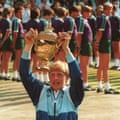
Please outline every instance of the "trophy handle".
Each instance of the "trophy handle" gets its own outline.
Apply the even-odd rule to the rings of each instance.
[[[57,38],[57,48],[59,49],[62,45],[65,40],[67,39],[71,40],[70,39],[72,35],[72,32],[60,32],[58,37]],[[69,37],[70,37],[70,38],[69,39]]]

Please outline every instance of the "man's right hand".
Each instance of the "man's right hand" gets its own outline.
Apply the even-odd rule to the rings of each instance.
[[[36,38],[37,38],[38,34],[38,31],[31,28],[25,35],[25,46],[24,50],[26,51],[30,51],[34,43]]]

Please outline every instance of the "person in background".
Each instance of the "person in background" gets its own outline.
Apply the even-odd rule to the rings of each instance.
[[[94,42],[96,39],[96,17],[94,16],[94,12],[92,7],[91,6],[92,11],[91,9],[91,14],[88,15],[90,15],[88,19],[88,22],[92,30],[93,40],[92,44],[93,50],[93,54],[90,58],[89,65],[91,67],[95,67],[93,66],[98,67],[99,64],[95,65],[94,64]]]
[[[4,0],[0,0],[0,2],[2,5],[3,7],[6,1]]]
[[[0,2],[0,12],[2,13],[4,8],[2,4]]]
[[[32,8],[30,3],[26,3],[24,6],[24,11],[22,19],[23,26],[25,27],[26,23],[30,20],[31,12],[31,8]]]
[[[14,3],[14,0],[5,0],[4,8],[8,8],[13,7]]]
[[[49,0],[41,0],[41,5],[40,3],[39,7],[41,11],[41,16],[42,14],[42,13],[44,10],[45,9],[49,9],[51,7],[51,3],[50,5]]]
[[[79,17],[79,19],[76,19],[79,21],[76,21],[77,25],[78,34],[77,35],[77,43],[78,55],[80,56],[78,56],[80,59],[80,68],[83,74],[82,73],[82,78],[84,82],[84,90],[89,91],[91,91],[95,89],[93,88],[89,85],[88,78],[88,70],[90,57],[92,56],[92,41],[93,39],[92,30],[89,24],[87,19],[90,17],[91,11],[92,10],[90,6],[84,5],[82,8],[82,17]]]
[[[26,24],[24,28],[27,32],[32,28],[38,30],[36,31],[40,32],[40,23],[39,25],[40,19],[40,8],[38,7],[34,7],[31,9],[30,18],[30,19]],[[39,64],[39,60],[35,53],[37,53],[35,51],[35,47],[33,44],[32,53],[31,51],[32,57],[31,61],[32,65],[32,71],[35,77],[36,76],[38,80],[39,78],[39,74],[36,68],[37,68],[38,64]]]
[[[113,4],[113,8],[112,15],[110,17],[111,26],[112,30],[111,28],[112,32],[112,45],[114,60],[114,66],[111,67],[111,69],[116,70],[120,70],[120,17],[115,15],[115,14],[117,10],[117,5],[115,4]]]
[[[58,34],[60,32],[64,32],[64,19],[66,16],[67,11],[64,7],[60,7],[55,9],[55,13],[56,17],[55,16],[53,20],[52,18],[52,22],[53,32],[54,32]],[[56,60],[60,60],[65,61],[64,52],[61,48],[61,46],[58,51],[56,53],[54,58],[55,62]]]
[[[55,1],[51,6],[52,10],[53,9],[60,7],[61,7],[61,5],[59,1]]]
[[[104,14],[103,14],[97,18],[97,25],[96,42],[96,49],[99,50],[99,68],[97,70],[97,78],[98,84],[97,93],[99,93],[103,91],[102,84],[102,78],[103,78],[105,86],[104,93],[107,94],[119,94],[119,92],[111,88],[109,80],[109,67],[111,55],[111,26],[109,17],[112,11],[113,5],[109,2],[105,2],[104,5]]]
[[[41,0],[29,0],[31,4],[31,7],[39,6],[41,4]]]
[[[96,17],[99,16],[101,16],[103,14],[104,6],[103,5],[99,5],[96,9]]]
[[[63,32],[64,30],[64,19],[66,16],[67,10],[66,9],[62,7],[59,7],[55,9],[55,16],[52,20],[53,33],[54,32],[58,34],[59,32]]]
[[[120,16],[120,1],[119,0],[116,0],[112,1],[113,6],[115,4],[117,8],[116,12],[115,13],[116,16]]]
[[[99,52],[100,51],[96,50],[96,33],[94,37],[95,37],[93,40],[93,52],[95,60],[95,68],[98,68],[99,66]],[[96,14],[96,20],[97,22],[97,17],[101,16],[103,13],[103,5],[99,5],[98,7],[97,5]],[[94,32],[96,32],[97,28],[96,29]],[[96,27],[98,26],[96,25],[95,25]],[[97,24],[97,23],[96,22],[96,24]]]
[[[53,9],[49,8],[50,9],[44,9],[41,17],[40,18],[40,24],[39,22],[40,26],[40,31],[44,31],[45,29],[48,25],[48,23],[51,23],[51,19],[53,18],[54,13]]]
[[[1,79],[8,80],[10,80],[9,71],[9,64],[11,60],[12,54],[12,46],[11,48],[12,44],[12,20],[11,22],[12,13],[12,11],[13,13],[12,8],[4,8],[2,15],[3,17],[0,22],[0,30],[2,34],[2,39],[1,37],[2,41],[0,43],[0,48],[2,52],[1,68]]]
[[[70,37],[68,33],[63,33],[59,34],[61,38],[61,39],[65,39],[62,45],[62,49],[64,50],[66,57],[67,64],[66,62],[59,61],[53,62],[49,68],[49,72],[50,86],[47,86],[42,83],[32,76],[32,73],[30,69],[31,50],[34,42],[33,35],[36,31],[32,30],[30,30],[25,36],[25,43],[26,43],[24,48],[20,63],[20,69],[19,69],[22,82],[34,105],[36,110],[36,120],[45,120],[49,119],[53,120],[78,120],[78,108],[82,102],[84,97],[83,80],[82,82],[81,76],[81,72],[79,68],[79,65],[74,57],[71,52],[69,46]],[[70,79],[70,86],[66,87],[66,81],[67,83],[68,79]],[[68,62],[68,67],[67,65]],[[69,71],[68,69],[69,66]]]
[[[25,0],[15,0],[14,2],[14,6],[12,7],[16,8],[22,6],[20,7],[24,7],[24,5],[28,2]]]
[[[24,7],[22,6],[17,6],[15,9],[15,18],[13,19],[12,26],[13,41],[13,43],[12,47],[13,47],[15,53],[15,57],[13,65],[13,77],[12,79],[16,81],[20,81],[19,70],[20,57],[22,53],[22,51],[24,47],[24,29],[22,23],[23,11]]]
[[[81,6],[71,6],[71,8],[69,8],[69,15],[66,16],[64,20],[64,30],[65,32],[69,32],[71,35],[72,33],[72,35],[69,46],[70,46],[70,48],[75,57],[76,57],[76,45],[77,47],[76,43],[77,45],[76,41],[77,31],[77,27],[75,21],[76,18],[80,16],[81,10]]]

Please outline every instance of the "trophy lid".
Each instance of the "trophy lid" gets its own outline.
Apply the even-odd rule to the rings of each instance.
[[[53,31],[53,26],[52,28],[51,23],[48,23],[47,27],[46,25],[45,31],[41,31],[38,35],[38,38],[36,39],[41,40],[53,41],[56,42],[57,41],[57,37],[58,37],[56,33],[54,32]]]

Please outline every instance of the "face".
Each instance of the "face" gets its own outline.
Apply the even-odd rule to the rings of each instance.
[[[24,13],[24,9],[20,10],[17,12],[17,17],[21,19],[22,19]]]
[[[13,18],[14,14],[14,8],[11,8],[10,17],[11,18]]]
[[[105,14],[108,16],[110,16],[110,15],[112,12],[112,8],[109,8],[105,10]]]
[[[67,79],[66,75],[62,72],[58,71],[53,71],[49,73],[49,75],[51,86],[53,89],[53,90],[57,91],[63,88],[65,84]]]
[[[83,16],[86,20],[87,19],[91,16],[91,12],[83,12]]]
[[[78,18],[76,17],[80,16],[80,12],[72,12],[71,15],[73,18]]]

